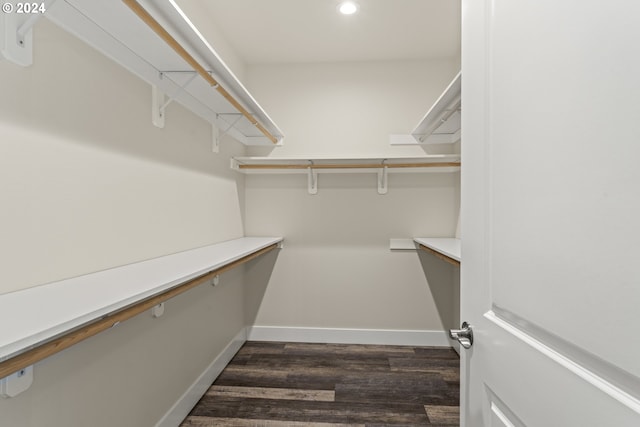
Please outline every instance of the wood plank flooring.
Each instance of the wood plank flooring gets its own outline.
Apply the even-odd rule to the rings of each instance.
[[[183,422],[182,427],[224,426],[231,427],[257,426],[270,427],[282,426],[293,427],[304,426],[321,427],[356,426],[368,427],[389,426],[459,426],[459,358],[453,350],[448,348],[394,346],[247,342],[229,364]]]

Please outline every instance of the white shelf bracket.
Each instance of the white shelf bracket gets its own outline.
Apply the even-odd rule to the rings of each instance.
[[[33,364],[16,372],[0,380],[0,397],[7,398],[12,398],[27,390],[33,382]]]
[[[382,169],[377,172],[378,184],[378,194],[382,195],[387,194],[388,190],[388,166],[384,165]]]
[[[152,315],[154,318],[158,318],[162,316],[164,313],[165,309],[165,305],[164,303],[160,303],[152,308],[151,311]]]
[[[313,170],[313,163],[314,162],[310,161],[310,165],[308,169],[308,194],[313,195],[317,194],[318,190],[318,174],[317,172]]]
[[[3,3],[3,11],[0,15],[0,57],[8,60],[20,66],[27,67],[33,63],[33,37],[32,24],[27,27],[26,25],[33,16],[25,22],[22,21],[25,15],[14,13],[8,13],[4,11],[5,4],[9,7],[13,8],[13,3]],[[35,15],[36,18],[40,15]]]
[[[212,280],[211,284],[213,287],[217,287],[220,283],[220,275],[215,275]]]
[[[30,66],[33,62],[33,26],[57,0],[48,0],[37,3],[17,2],[10,2],[2,3],[2,13],[0,13],[0,57],[8,60],[18,65],[25,67]]]
[[[227,113],[223,114],[219,114],[215,115],[217,120],[219,116],[223,115],[236,116],[235,120],[229,124],[226,129],[225,129],[220,133],[219,131],[219,138],[221,138],[229,132],[244,116],[240,113]]]
[[[165,94],[156,86],[152,84],[152,121],[153,125],[159,128],[164,128],[165,122],[164,109],[161,107],[164,103],[165,98]]]
[[[192,81],[199,75],[194,71],[189,79],[171,95],[165,98],[165,93],[160,90],[156,85],[152,85],[152,123],[157,127],[164,128],[165,120],[165,113],[166,107],[172,103],[178,95],[180,95]],[[170,72],[160,72],[160,78],[162,79],[164,75]]]
[[[219,129],[214,122],[211,123],[212,141],[212,152],[217,153],[219,153],[220,149],[220,138],[221,138],[220,134]]]

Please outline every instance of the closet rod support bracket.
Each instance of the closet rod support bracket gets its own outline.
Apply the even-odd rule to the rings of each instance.
[[[190,78],[176,89],[172,95],[168,96],[159,88],[156,85],[152,85],[152,123],[157,127],[164,128],[165,120],[165,113],[166,109],[181,93],[185,91],[188,85],[199,75],[195,72],[186,72],[192,74]],[[160,72],[159,76],[162,80],[165,74],[172,73],[170,72]],[[184,71],[179,73],[185,73]]]
[[[0,397],[5,398],[11,398],[16,396],[29,389],[33,381],[33,365],[21,369],[4,378],[0,379]]]
[[[161,317],[164,313],[165,309],[165,305],[164,302],[154,306],[151,310],[152,315],[154,318],[158,318]]]
[[[214,287],[217,287],[220,283],[220,275],[216,274],[212,279],[211,285]]]
[[[151,104],[152,116],[152,121],[153,125],[159,128],[164,128],[165,124],[165,117],[163,105],[165,101],[165,95],[163,91],[155,85],[152,85],[152,100]]]
[[[318,192],[318,172],[313,170],[313,164],[314,163],[310,162],[311,164],[308,168],[307,177],[308,175],[308,194],[312,195],[316,195]]]
[[[215,123],[215,121],[212,121],[211,124],[212,146],[212,152],[215,153],[219,153],[220,149],[220,141],[221,137],[219,129]]]
[[[388,166],[385,165],[385,166],[380,169],[377,173],[378,194],[382,195],[387,194],[388,190]]]
[[[3,11],[0,15],[0,57],[12,62],[17,65],[24,67],[32,66],[33,60],[33,35],[32,26],[34,22],[29,21],[34,18],[29,15],[14,13]],[[5,4],[13,8],[10,2]],[[39,14],[34,16],[38,18]]]
[[[33,27],[36,23],[57,0],[45,0],[38,3],[18,3],[8,2],[2,4],[2,13],[0,13],[0,59],[4,58],[18,65],[25,67],[30,66],[33,62]]]
[[[216,122],[222,118],[219,116],[229,116],[233,117],[233,121],[229,122],[225,120],[222,120],[222,122],[227,124],[226,128],[222,130],[223,131],[219,133],[219,138],[221,138],[227,134],[243,117],[243,115],[239,113],[220,113],[216,114]]]

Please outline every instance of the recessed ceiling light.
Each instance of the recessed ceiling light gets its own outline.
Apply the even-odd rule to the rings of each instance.
[[[359,8],[357,3],[353,1],[343,1],[345,2],[341,2],[338,6],[338,11],[342,14],[346,15],[350,15],[354,14],[358,11],[358,7]]]

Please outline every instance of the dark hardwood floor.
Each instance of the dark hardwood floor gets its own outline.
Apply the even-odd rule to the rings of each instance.
[[[228,426],[290,426],[367,426],[459,426],[459,359],[454,350],[447,348],[392,346],[247,342],[242,348],[183,422],[181,427]]]

